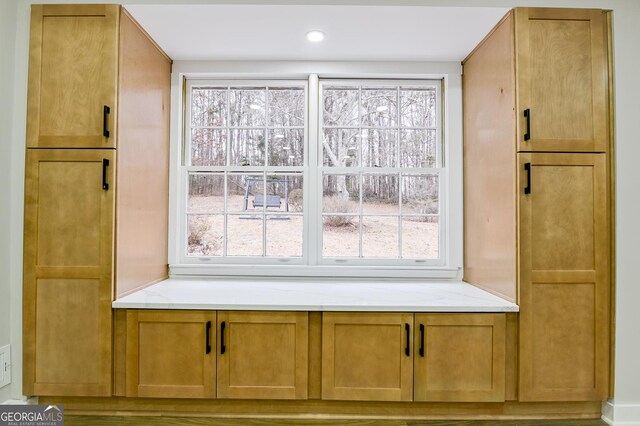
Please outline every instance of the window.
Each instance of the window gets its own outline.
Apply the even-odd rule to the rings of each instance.
[[[428,267],[445,265],[446,221],[445,203],[447,174],[444,165],[440,80],[327,80],[312,85],[305,81],[260,81],[187,80],[183,154],[181,169],[181,190],[179,239],[182,264],[298,265],[304,267],[335,265],[344,268],[349,266]]]

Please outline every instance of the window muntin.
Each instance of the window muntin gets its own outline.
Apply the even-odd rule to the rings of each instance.
[[[322,202],[322,264],[366,263],[375,260],[386,260],[389,264],[415,262],[436,265],[444,264],[443,248],[444,232],[443,196],[444,180],[441,143],[440,94],[441,86],[439,81],[414,81],[404,82],[349,80],[338,81],[326,80],[321,82],[320,109],[320,167]]]
[[[188,86],[186,149],[183,170],[186,204],[183,238],[184,260],[213,260],[217,258],[229,262],[263,262],[278,258],[302,258],[304,221],[303,204],[304,171],[306,147],[306,107],[307,103],[306,82],[227,82],[213,81],[209,83],[192,82]]]

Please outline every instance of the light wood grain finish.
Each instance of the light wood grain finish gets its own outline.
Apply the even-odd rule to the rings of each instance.
[[[520,324],[520,401],[569,400],[601,400],[607,396],[609,352],[609,227],[607,207],[606,155],[600,154],[519,154],[521,194],[519,198],[520,208],[521,307]],[[524,195],[524,162],[531,163],[531,194]]]
[[[23,316],[24,349],[23,390],[26,395],[42,395],[99,396],[111,394],[111,303],[113,252],[114,176],[115,152],[111,150],[28,150],[26,163]],[[108,191],[102,188],[103,159],[108,159],[107,180],[111,185]]]
[[[606,152],[608,145],[608,120],[606,90],[607,78],[602,11],[593,9],[564,9],[519,8],[515,10],[516,24],[518,100],[517,104],[518,124],[518,151]],[[525,109],[530,109],[530,141],[523,141],[526,130],[526,120],[523,114]]]
[[[309,374],[308,379],[309,383],[308,392],[308,399],[321,399],[322,381],[322,312],[309,312],[309,349],[308,353],[309,361]]]
[[[308,391],[308,314],[303,312],[219,311],[218,316],[218,331],[222,333],[221,323],[225,323],[224,339],[226,352],[221,351],[223,335],[219,335],[217,355],[218,364],[217,393],[218,398],[247,399],[306,399]]]
[[[120,309],[115,309],[113,312],[113,342],[113,362],[114,366],[113,379],[113,395],[118,396],[126,396],[126,353],[127,325],[126,310]]]
[[[216,330],[216,313],[212,311],[157,311],[127,310],[127,357],[126,386],[127,396],[174,398],[215,398],[216,392],[215,384],[216,370],[215,348]],[[211,348],[208,354],[206,349],[208,322],[210,323],[209,334]]]
[[[517,301],[516,270],[516,247],[515,150],[516,120],[514,108],[515,94],[513,17],[510,12],[465,62],[463,76],[464,130],[464,274],[464,280],[513,302]]]
[[[506,319],[505,338],[505,400],[510,401],[514,401],[518,400],[518,313],[507,313],[505,319]]]
[[[33,5],[31,20],[27,128],[27,147],[68,148],[110,148],[115,146],[116,135],[117,97],[116,93],[119,5]],[[109,127],[111,134],[109,138],[103,137],[103,109],[105,105],[110,106]]]
[[[65,414],[98,414],[172,416],[181,415],[226,418],[232,417],[268,419],[308,419],[312,416],[316,419],[437,419],[451,421],[451,419],[491,419],[495,421],[502,419],[599,419],[601,414],[601,402],[553,402],[541,403],[537,402],[521,403],[516,402],[492,403],[459,403],[413,402],[349,401],[275,400],[270,401],[258,400],[235,400],[179,399],[157,398],[152,399],[134,398],[83,398],[43,397],[38,401],[42,404],[65,404]]]
[[[119,186],[117,196],[118,214],[116,248],[116,299],[167,277],[168,204],[170,81],[171,63],[123,9],[120,21],[119,91],[118,148],[118,181],[127,183]]]
[[[413,344],[412,340],[413,330],[413,314],[403,313],[344,313],[324,312],[323,317],[322,366],[322,400],[368,400],[391,401],[411,401],[413,394]],[[410,328],[408,343],[405,329],[407,323]],[[407,343],[410,348],[409,356],[404,353]]]
[[[505,401],[505,314],[415,314],[414,351],[414,401]],[[421,333],[421,326],[424,327],[424,334]],[[423,355],[419,352],[423,346]]]

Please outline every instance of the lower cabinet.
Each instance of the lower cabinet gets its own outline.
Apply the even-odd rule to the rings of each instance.
[[[308,389],[308,312],[277,312],[219,311],[218,316],[217,394],[218,398],[247,399],[307,399]]]
[[[410,313],[341,313],[327,312],[323,314],[322,329],[322,400],[365,400],[388,401],[411,401],[413,396],[413,368],[412,335],[414,315]]]
[[[130,397],[202,398],[216,398],[216,361],[215,357],[216,311],[175,311],[129,310],[127,314],[126,375],[126,395]]]
[[[419,314],[415,314],[414,377],[414,401],[420,401],[496,402],[505,400],[505,314]]]

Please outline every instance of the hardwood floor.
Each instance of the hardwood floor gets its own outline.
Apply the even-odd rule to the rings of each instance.
[[[305,426],[437,426],[607,426],[604,422],[600,420],[472,420],[423,421],[419,420],[328,420],[306,419],[287,420],[279,419],[230,419],[187,417],[156,417],[134,416],[65,416],[65,426],[117,426],[121,425],[140,426],[210,426]]]

